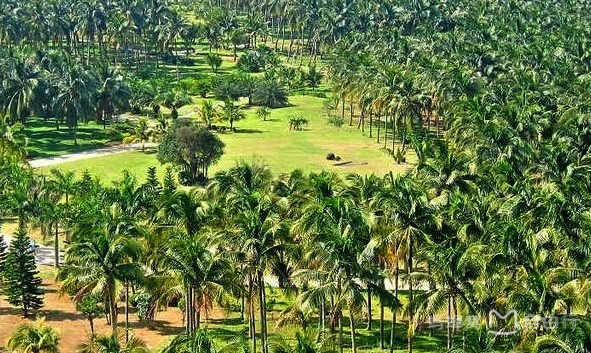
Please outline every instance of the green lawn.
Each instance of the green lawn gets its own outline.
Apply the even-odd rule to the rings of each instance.
[[[343,126],[339,128],[331,126],[328,122],[322,98],[298,95],[290,97],[291,106],[272,110],[271,118],[266,122],[256,118],[256,107],[247,108],[247,119],[236,123],[238,131],[219,134],[226,145],[224,157],[212,168],[212,172],[229,167],[241,160],[261,160],[268,164],[276,174],[293,170],[298,168],[307,171],[329,170],[345,174],[350,173],[376,173],[382,175],[390,171],[398,172],[405,169],[406,165],[396,165],[390,156],[383,152],[375,140],[362,133],[354,127]],[[138,151],[65,163],[55,166],[64,170],[73,170],[79,173],[86,169],[107,183],[118,178],[123,170],[127,170],[143,178],[148,166],[158,166],[161,174],[164,168],[160,166],[153,151],[143,153]],[[309,119],[309,125],[305,131],[289,131],[288,126],[289,117],[297,114]],[[193,104],[180,109],[181,116],[195,117],[199,99]],[[335,162],[325,160],[328,152],[332,152],[342,157],[342,162],[351,161],[348,165],[334,166]],[[415,156],[409,156],[409,161],[413,161]]]
[[[41,119],[33,118],[26,123],[25,134],[27,138],[27,149],[30,158],[41,158],[57,156],[70,153],[74,153],[96,148],[103,147],[108,144],[117,140],[118,134],[109,129],[103,129],[103,125],[97,125],[95,122],[83,123],[79,125],[77,136],[78,138],[78,145],[74,145],[74,137],[73,133],[68,127],[63,125],[57,130],[54,121],[45,122]]]

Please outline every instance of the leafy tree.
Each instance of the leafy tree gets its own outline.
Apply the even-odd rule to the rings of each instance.
[[[227,121],[230,125],[230,129],[234,131],[234,122],[242,120],[246,118],[246,116],[239,106],[235,105],[231,100],[226,100],[220,114],[220,119],[223,121]]]
[[[283,86],[278,83],[274,81],[263,80],[258,82],[255,87],[252,98],[252,103],[255,105],[265,106],[271,108],[275,108],[287,106],[288,102],[287,92]]]
[[[161,163],[171,163],[176,166],[179,171],[179,181],[185,184],[192,185],[207,178],[208,168],[219,160],[223,153],[224,145],[222,141],[213,133],[206,128],[187,121],[179,121],[172,126],[162,139],[158,149],[158,158]]]
[[[45,321],[42,319],[37,319],[36,322],[23,324],[18,327],[16,331],[12,333],[7,342],[7,348],[12,352],[20,352],[24,353],[28,352],[35,353],[55,353],[59,352],[58,346],[60,338],[56,330],[45,325]]]
[[[35,260],[34,249],[24,225],[21,225],[18,230],[14,233],[14,238],[11,243],[9,249],[5,262],[5,267],[4,276],[6,284],[4,291],[10,304],[22,307],[23,316],[28,317],[29,313],[42,307],[43,305],[43,291],[41,287],[42,281],[38,274],[39,272],[36,267]]]
[[[216,105],[210,100],[207,100],[202,102],[200,110],[199,109],[200,116],[203,121],[207,126],[211,126],[211,124],[215,121],[218,116],[218,113]]]
[[[271,112],[269,108],[265,107],[260,107],[257,111],[256,113],[258,118],[264,120],[262,121],[266,121],[269,117],[271,114]]]
[[[150,127],[146,118],[140,118],[135,125],[133,130],[134,130],[133,134],[124,138],[123,142],[129,144],[140,142],[142,147],[142,151],[145,151],[145,143],[154,135],[154,131]]]
[[[76,310],[86,317],[89,322],[92,337],[94,335],[94,319],[104,314],[105,310],[102,304],[102,298],[96,295],[91,293],[83,296],[76,304]]]
[[[323,75],[317,70],[315,66],[310,66],[305,76],[305,81],[309,87],[310,87],[314,90],[319,86],[322,81]]]
[[[211,68],[214,73],[218,73],[218,71],[222,63],[222,57],[217,54],[213,54],[209,53],[207,56],[207,61]]]

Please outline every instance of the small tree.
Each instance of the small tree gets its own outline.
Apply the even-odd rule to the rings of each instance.
[[[215,105],[211,100],[207,100],[202,102],[200,110],[199,109],[200,116],[203,122],[208,126],[209,126],[214,122],[218,115],[218,113],[217,109]]]
[[[212,70],[214,73],[218,73],[218,71],[222,63],[222,57],[217,54],[213,54],[211,53],[207,55],[207,59],[208,63],[212,69]]]
[[[201,127],[192,122],[181,120],[174,124],[172,128],[166,133],[158,149],[158,158],[161,163],[171,163],[179,169],[179,181],[184,184],[188,185],[192,185],[207,178],[208,168],[219,160],[223,153],[224,144],[216,135],[204,127]]]
[[[8,302],[13,305],[22,307],[24,317],[28,317],[30,310],[37,310],[43,306],[43,292],[41,288],[42,280],[38,275],[39,271],[36,268],[34,253],[34,249],[28,236],[24,225],[21,225],[15,233],[9,249],[5,264],[4,276],[6,283],[5,293],[8,298]]]
[[[149,140],[153,134],[153,130],[149,127],[147,118],[140,118],[134,127],[133,134],[125,138],[122,142],[130,144],[140,142],[143,150],[141,151],[145,151],[145,142],[149,141]]]
[[[275,108],[286,106],[288,103],[288,98],[286,89],[282,85],[275,81],[265,80],[257,82],[257,83],[253,93],[252,104],[266,107]]]
[[[271,112],[269,108],[262,106],[264,107],[260,107],[257,111],[257,117],[262,120],[265,121],[268,119],[271,114]]]
[[[224,102],[224,106],[221,113],[221,119],[230,123],[230,129],[234,130],[233,126],[234,122],[245,119],[245,113],[229,99]]]
[[[89,322],[91,333],[94,336],[94,319],[104,314],[105,310],[102,304],[102,298],[96,295],[92,294],[86,294],[81,300],[76,303],[76,310],[86,317]]]
[[[307,75],[306,73],[305,81],[309,87],[311,87],[314,91],[319,86],[322,81],[323,76],[321,72],[317,71],[316,67],[314,66],[310,66]]]

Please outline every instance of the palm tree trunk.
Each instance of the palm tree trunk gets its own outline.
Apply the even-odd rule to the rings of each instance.
[[[368,314],[367,330],[371,331],[372,327],[372,312],[371,289],[370,284],[368,284],[367,289],[367,316]]]
[[[392,317],[393,317],[391,330],[390,341],[390,353],[393,353],[394,348],[395,344],[395,334],[397,318],[396,312],[393,308],[392,311]],[[399,276],[399,266],[398,259],[396,260],[395,273],[395,298],[398,299]],[[397,248],[397,246],[395,243],[395,248]]]
[[[407,269],[409,280],[409,302],[410,306],[409,315],[409,328],[408,326],[409,331],[407,337],[407,352],[412,353],[413,347],[414,330],[412,330],[411,325],[413,325],[414,315],[412,306],[413,298],[413,285],[411,275],[413,271],[413,267],[412,263],[413,259],[413,240],[411,235],[409,238],[408,260]]]
[[[451,334],[452,336],[451,329],[451,324],[450,326],[451,320],[451,295],[448,295],[447,316],[448,323],[447,328],[447,348],[448,350],[451,349]]]
[[[110,309],[110,316],[112,331],[113,336],[117,336],[118,327],[117,326],[118,321],[117,318],[118,315],[117,310],[117,305],[114,290],[115,292],[114,284],[113,282],[113,285],[111,289],[112,293],[110,293],[109,303]]]
[[[55,259],[54,260],[54,264],[55,268],[59,268],[59,238],[58,234],[59,228],[59,222],[56,221],[55,228],[54,247],[54,255]]]
[[[385,343],[384,324],[384,306],[381,300],[380,302],[380,345],[381,349],[384,349],[385,347]]]
[[[339,352],[342,353],[343,351],[343,330],[342,315],[342,311],[343,310],[339,309],[339,316],[338,320],[339,328],[339,340],[338,345],[339,343]]]
[[[377,135],[377,142],[379,145],[380,141],[380,134],[381,118],[379,114],[377,116],[377,128],[378,126]]]
[[[268,349],[267,345],[266,324],[266,305],[264,291],[264,281],[262,272],[258,270],[259,294],[260,313],[261,321],[261,338],[262,352],[267,353]]]
[[[129,284],[127,280],[125,282],[125,331],[126,329],[125,335],[126,339],[126,343],[129,342]]]
[[[354,315],[354,311],[352,306],[350,306],[349,309],[350,328],[351,336],[351,343],[352,353],[357,353],[357,347],[355,338],[356,334],[355,327]]]

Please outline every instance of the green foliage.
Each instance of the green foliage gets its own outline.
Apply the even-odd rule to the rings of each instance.
[[[207,56],[207,61],[211,68],[214,73],[218,73],[218,71],[222,63],[222,58],[218,54],[214,54],[210,53]]]
[[[33,245],[27,234],[26,227],[22,224],[15,233],[6,258],[4,274],[5,286],[4,293],[7,297],[8,302],[15,306],[20,306],[26,318],[31,311],[35,311],[43,306],[43,300],[42,279],[38,276],[38,272],[35,262],[35,258]]]
[[[177,183],[174,176],[173,169],[172,167],[168,166],[165,171],[163,182],[163,193],[166,195],[171,195],[176,191],[177,187]]]
[[[206,179],[208,168],[213,164],[217,162],[223,153],[224,144],[217,136],[206,128],[198,126],[188,121],[179,120],[171,127],[163,137],[158,149],[158,158],[161,163],[170,163],[176,166],[179,172],[179,182],[185,185],[192,185]]]
[[[309,120],[303,117],[299,116],[294,116],[289,119],[289,130],[300,131],[304,130],[304,127],[308,126]]]
[[[230,126],[230,129],[234,130],[234,122],[242,120],[246,118],[245,113],[241,110],[239,106],[235,105],[231,100],[226,100],[220,114],[220,120],[228,122]]]
[[[134,305],[137,310],[138,317],[141,321],[146,322],[150,321],[151,296],[148,292],[140,292],[139,294],[135,295],[134,300]]]
[[[271,114],[271,110],[268,108],[263,106],[263,107],[258,108],[256,112],[258,118],[264,121],[265,121],[269,118]]]
[[[43,319],[38,319],[33,323],[28,323],[20,325],[10,336],[7,342],[7,348],[12,352],[59,353],[59,345],[60,337],[56,330],[46,325]]]
[[[252,104],[261,106],[265,106],[271,108],[277,108],[286,106],[289,102],[288,101],[287,91],[285,89],[282,85],[275,81],[270,81],[265,80],[257,82],[257,83],[253,92],[252,97]]]
[[[262,71],[269,63],[274,62],[275,55],[270,48],[265,46],[261,46],[256,50],[252,50],[248,51],[242,55],[238,61],[237,66],[238,69],[244,71],[244,72],[255,73]]]

